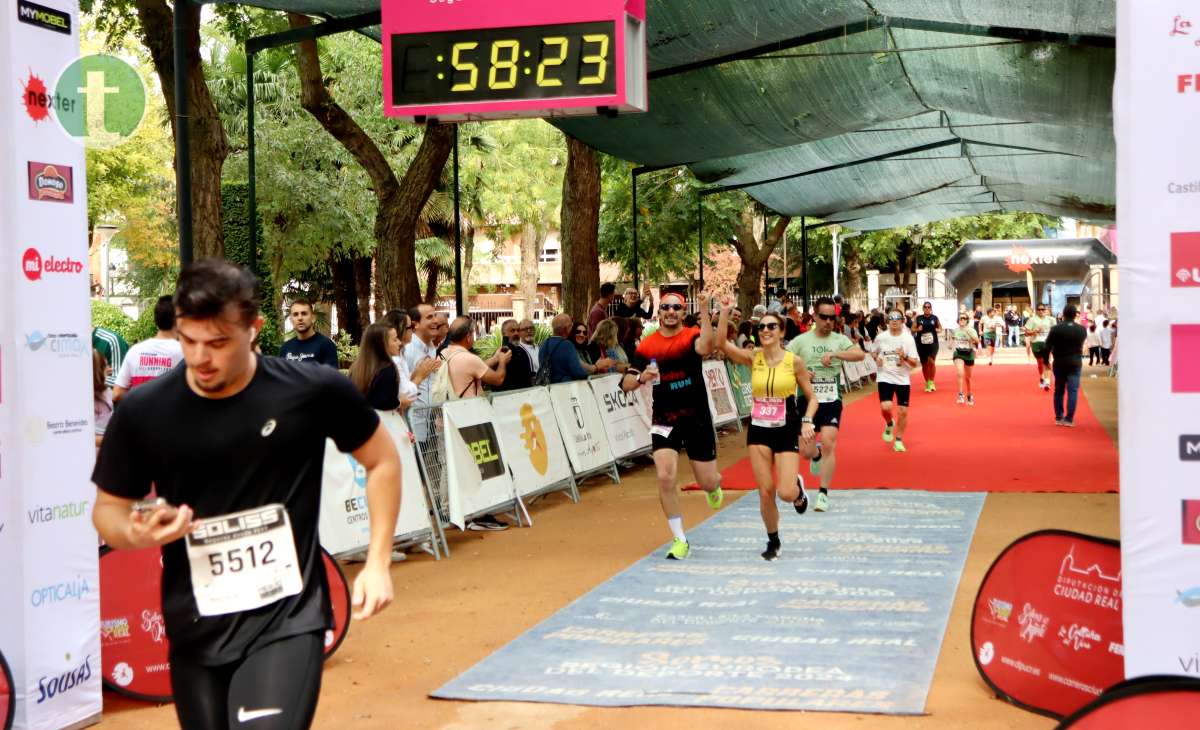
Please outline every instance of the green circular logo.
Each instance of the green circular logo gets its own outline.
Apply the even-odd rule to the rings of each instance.
[[[104,54],[93,54],[79,58],[64,70],[56,84],[56,92],[61,102],[56,115],[59,123],[68,134],[89,147],[111,148],[125,141],[134,134],[143,119],[146,108],[146,88],[140,75],[130,64],[115,56]]]

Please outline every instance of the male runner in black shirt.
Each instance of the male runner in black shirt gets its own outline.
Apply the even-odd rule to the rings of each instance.
[[[914,337],[925,383],[924,392],[933,392],[937,389],[935,383],[936,369],[936,360],[939,348],[939,338],[943,329],[939,319],[934,313],[931,302],[924,302],[922,314],[917,316],[911,329]]]
[[[252,345],[261,326],[257,281],[251,273],[224,260],[206,259],[183,268],[175,295],[177,326],[186,365],[130,392],[110,422],[92,478],[98,488],[93,520],[103,540],[115,549],[163,548],[162,603],[168,637],[175,708],[183,730],[250,727],[254,730],[309,727],[320,689],[324,633],[331,625],[331,610],[317,532],[322,467],[327,436],[366,467],[371,537],[366,563],[353,585],[356,618],[368,618],[391,603],[390,550],[400,497],[399,455],[377,416],[347,378],[331,368],[317,368],[254,354]],[[163,504],[134,503],[154,487]]]

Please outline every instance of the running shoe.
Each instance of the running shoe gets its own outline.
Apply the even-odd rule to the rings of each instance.
[[[958,404],[963,404],[965,403],[965,399],[964,395],[960,392],[957,397],[956,402]]]
[[[719,484],[713,492],[706,492],[706,497],[708,504],[713,511],[718,510],[721,506],[723,502],[723,491]]]
[[[689,553],[689,543],[685,540],[675,538],[665,557],[672,560],[681,560],[686,558]]]
[[[972,393],[972,395],[967,396],[967,405],[970,406],[975,406],[975,401]]]
[[[930,381],[929,386],[929,391],[932,392],[936,392],[937,388],[936,389],[936,384],[934,381]]]
[[[1075,425],[1072,421],[1063,419],[1065,420],[1061,423],[1065,427],[1071,428],[1075,427]]]
[[[797,473],[797,484],[800,491],[800,495],[792,504],[798,514],[803,514],[807,511],[809,504],[809,499],[805,488],[804,481],[801,475]]]
[[[1064,420],[1060,418],[1056,418],[1058,419],[1055,419],[1055,425],[1058,426],[1063,426],[1064,424]]]
[[[895,452],[903,453],[907,450],[903,443],[902,439],[896,439],[893,444],[893,448]]]
[[[887,424],[883,432],[882,437],[883,442],[891,442],[893,439],[893,434],[894,424]]]
[[[924,392],[929,393],[927,392],[932,392],[932,388],[933,384],[932,381],[931,381],[926,380],[924,388]]]
[[[827,512],[829,507],[828,495],[824,492],[818,492],[815,499],[814,510],[818,512]]]
[[[771,561],[777,559],[781,551],[781,546],[777,544],[773,544],[768,542],[766,550],[761,555],[764,560]]]

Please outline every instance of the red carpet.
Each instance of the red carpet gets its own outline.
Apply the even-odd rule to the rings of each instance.
[[[874,392],[846,408],[841,429],[833,488],[903,488],[945,491],[1044,492],[1118,492],[1118,456],[1113,442],[1092,412],[1081,390],[1073,429],[1055,426],[1051,394],[1037,389],[1034,365],[976,366],[974,375],[975,407],[955,405],[957,390],[954,369],[945,365],[938,368],[937,393],[924,393],[922,382],[914,378],[905,443],[909,451],[900,455],[881,439],[883,424]],[[722,471],[725,489],[748,490],[756,488],[748,458],[744,458]],[[810,489],[817,485],[817,477],[809,475],[807,462],[800,464]]]

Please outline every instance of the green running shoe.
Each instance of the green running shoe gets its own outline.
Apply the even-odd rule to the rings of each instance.
[[[827,494],[824,492],[818,492],[815,498],[814,509],[817,512],[826,512],[829,508],[829,503]]]
[[[689,544],[687,541],[675,538],[665,557],[672,560],[683,560],[689,555]]]
[[[882,435],[882,440],[885,442],[893,442],[893,434],[894,424],[888,424],[885,428]]]
[[[934,381],[930,381],[929,386],[929,392],[936,392],[936,385]]]
[[[926,379],[924,388],[924,392],[928,393],[932,391],[933,382]]]
[[[706,497],[708,504],[713,511],[717,510],[723,505],[723,491],[719,484],[713,492],[706,492]]]
[[[907,451],[901,439],[896,439],[893,444],[893,448],[895,452],[903,453]]]

